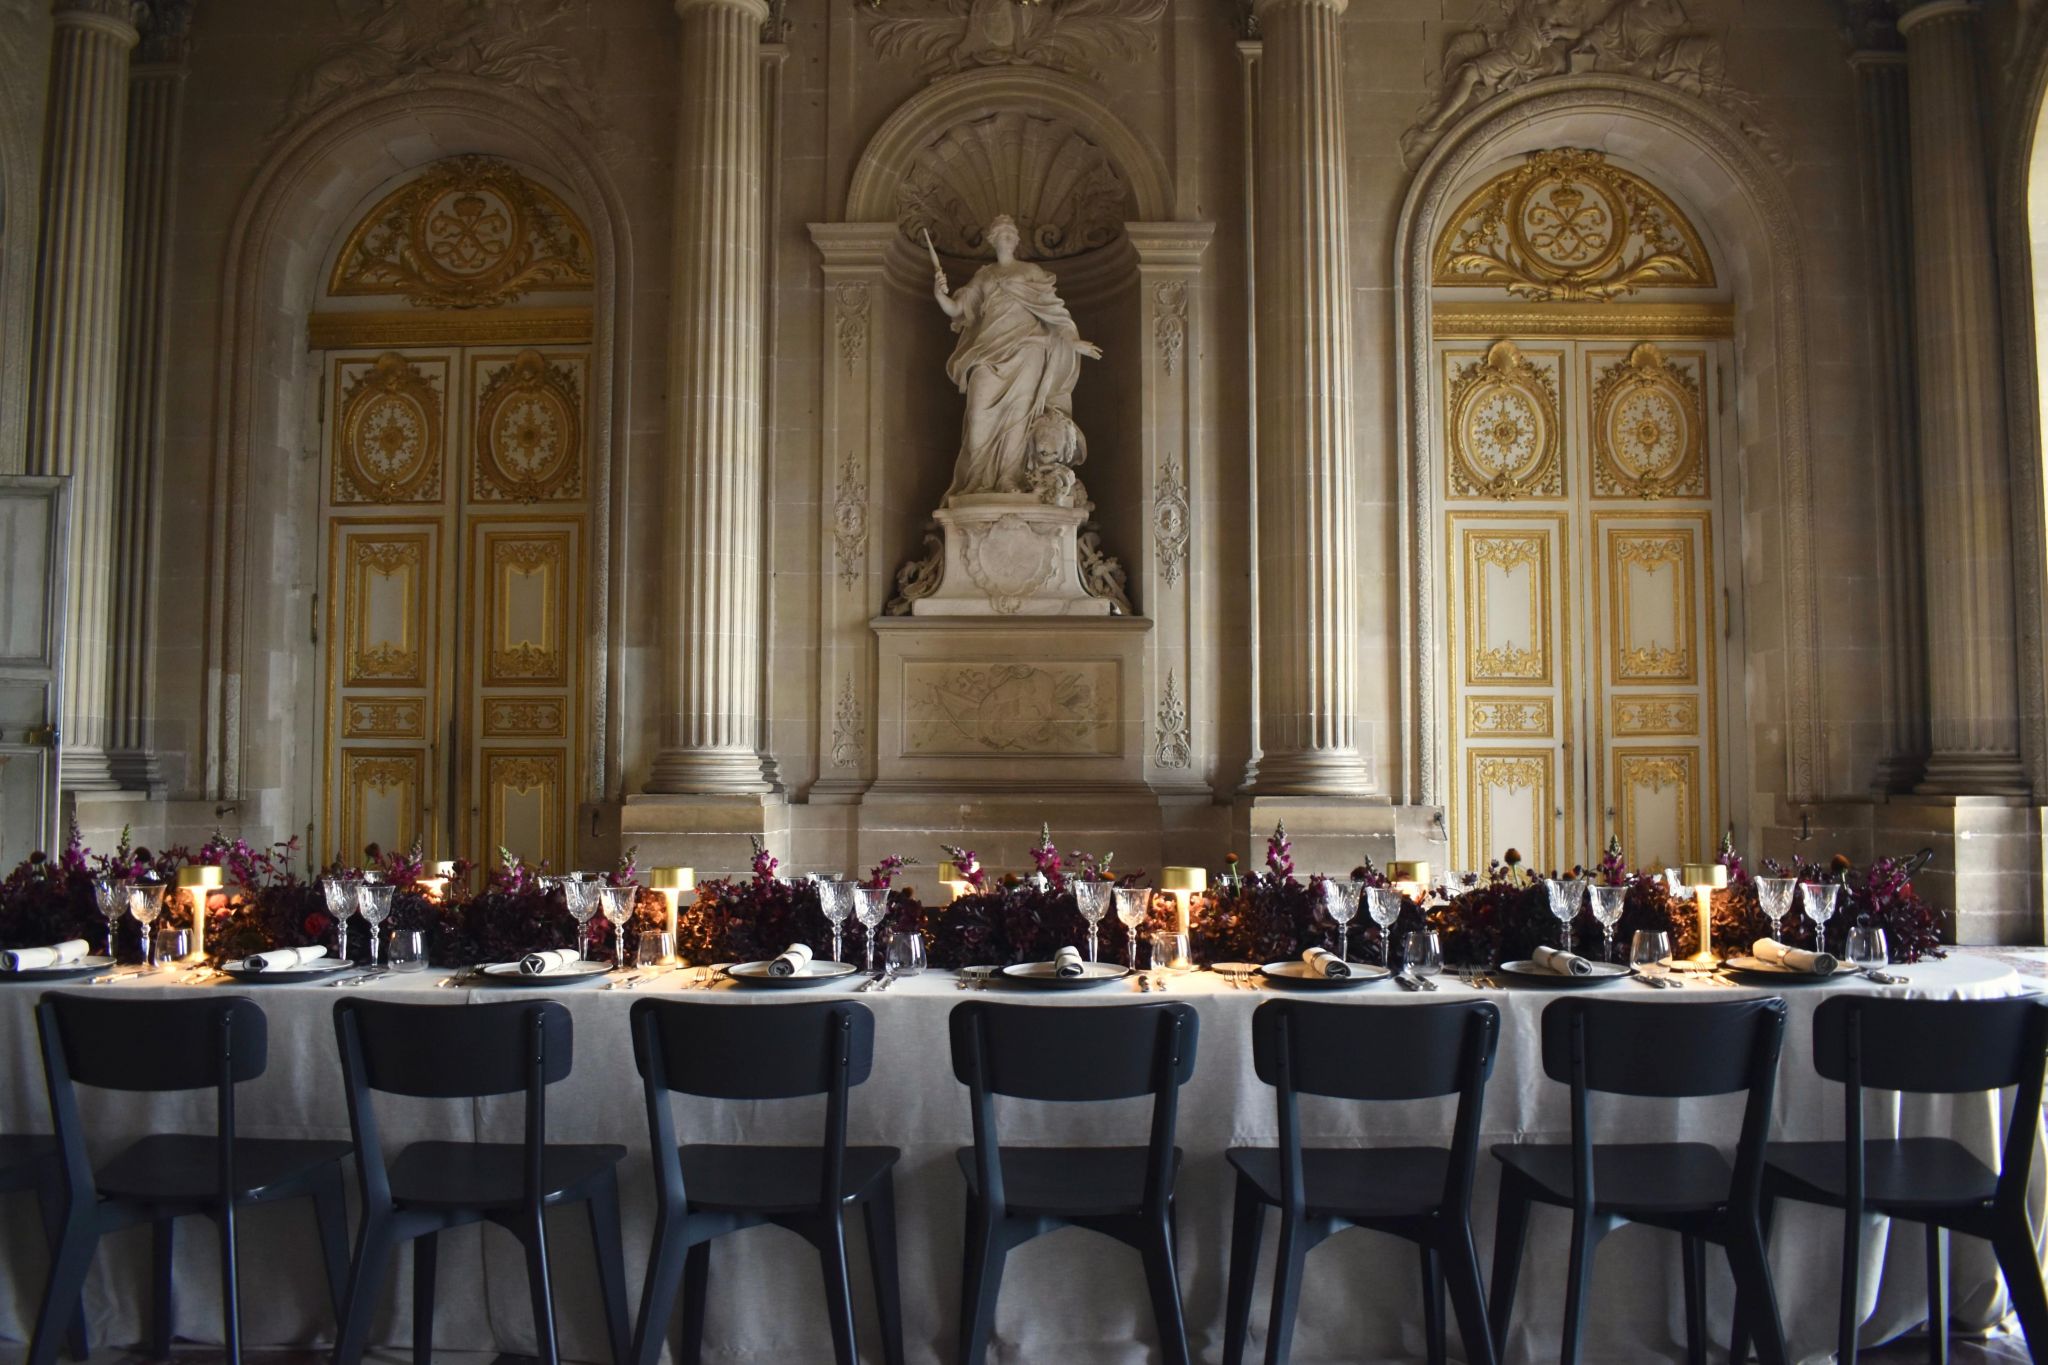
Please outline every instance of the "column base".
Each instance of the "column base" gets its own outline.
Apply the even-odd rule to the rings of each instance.
[[[779,790],[766,760],[756,750],[739,748],[689,748],[664,750],[656,758],[646,786],[647,793],[662,795],[723,795],[752,796],[765,795]]]
[[[1929,903],[1952,911],[1954,940],[1961,944],[2037,944],[2043,942],[2043,910],[2040,895],[2040,857],[2041,809],[2024,799],[1991,796],[1905,797],[1875,808],[1873,842],[1878,852],[1903,855],[1925,846],[1934,849],[1934,860],[1915,877],[1915,888]]]
[[[631,848],[640,867],[683,866],[694,868],[698,879],[746,875],[751,869],[755,840],[759,840],[790,870],[789,805],[778,795],[649,794],[629,796],[622,803],[597,809],[600,833],[591,854],[609,863]]]
[[[122,790],[160,796],[167,790],[158,755],[150,749],[117,749],[108,752],[107,758],[110,771]]]
[[[2013,752],[1937,752],[1929,757],[1924,774],[1914,790],[1919,794],[1941,796],[2027,796],[2031,789],[2018,754]]]
[[[1923,754],[1900,754],[1888,755],[1880,760],[1871,782],[1871,790],[1881,794],[1909,793],[1915,790],[1926,775],[1927,757]]]
[[[1433,807],[1395,805],[1386,797],[1343,798],[1260,795],[1241,797],[1232,805],[1232,845],[1241,851],[1245,871],[1263,870],[1267,843],[1277,824],[1285,827],[1298,873],[1345,876],[1367,860],[1382,868],[1395,859],[1429,862],[1435,870],[1445,866],[1448,847],[1441,833],[1440,811]]]
[[[1296,796],[1359,798],[1368,796],[1369,773],[1363,757],[1354,749],[1325,749],[1288,752],[1264,752],[1249,762],[1241,791],[1251,797]]]
[[[123,786],[112,765],[110,753],[100,748],[62,746],[60,753],[60,784],[63,791],[99,792],[120,791]]]

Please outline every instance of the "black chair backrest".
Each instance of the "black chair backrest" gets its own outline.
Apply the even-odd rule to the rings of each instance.
[[[1542,1016],[1543,1065],[1550,1079],[1570,1084],[1574,1079],[1573,1052],[1577,1026],[1583,1022],[1584,1079],[1587,1089],[1615,1094],[1669,1098],[1714,1096],[1752,1088],[1756,1031],[1773,1018],[1781,1031],[1785,1010],[1782,999],[1772,998],[1713,1002],[1646,1002],[1564,998],[1547,1005]]]
[[[858,1086],[870,1077],[874,1051],[874,1018],[865,1005],[845,1000],[783,1004],[768,1008],[737,1007],[725,1002],[642,998],[631,1009],[636,1060],[641,1076],[670,1091],[717,1099],[777,1099],[829,1094],[836,1085]],[[657,1058],[644,1045],[650,1027],[660,1044]]]
[[[38,1012],[53,1021],[63,1045],[69,1079],[77,1084],[116,1090],[158,1092],[216,1087],[223,1057],[227,1058],[233,1083],[260,1078],[267,1065],[267,1019],[259,1006],[244,997],[202,997],[177,1000],[121,999],[54,992],[43,997]]]
[[[363,1081],[370,1090],[421,1098],[472,1098],[516,1093],[528,1090],[534,1057],[530,1036],[532,1022],[538,1014],[545,1063],[541,1083],[553,1085],[570,1075],[573,1059],[573,1031],[567,1010],[554,1001],[518,1001],[481,1005],[433,1005],[351,998],[337,1003],[335,1020],[351,1019],[360,1043]]]
[[[1172,1198],[1178,1089],[1193,1077],[1200,1018],[1191,1006],[1178,1002],[1122,1006],[1033,1006],[972,1002],[954,1007],[948,1020],[955,1075],[970,1089],[977,1181],[982,1197],[997,1211],[1006,1205],[994,1100],[997,1095],[1053,1102],[1096,1102],[1151,1096],[1153,1103],[1143,1204],[1149,1214],[1161,1214]]]
[[[1199,1016],[1186,1004],[1170,1003],[1108,1007],[1060,1007],[976,1002],[958,1005],[949,1016],[951,1047],[956,1079],[994,1094],[1045,1101],[1091,1102],[1165,1094],[1192,1078]],[[1161,1077],[1161,1040],[1169,1040],[1171,1077]]]
[[[1995,1198],[2000,1205],[2024,1206],[2042,1119],[2044,1065],[2048,1065],[2048,1000],[2032,997],[1989,1000],[1921,1000],[1842,995],[1822,1003],[1813,1017],[1813,1063],[1821,1077],[1845,1084],[1844,1123],[1846,1194],[1852,1208],[1861,1208],[1864,1196],[1865,1156],[1862,1104],[1863,1088],[1926,1094],[1969,1093],[2016,1088]]]
[[[1327,1002],[1275,999],[1258,1006],[1252,1021],[1255,1068],[1262,1082],[1304,1094],[1369,1101],[1424,1099],[1459,1093],[1465,1084],[1465,1062],[1475,1028],[1479,1031],[1480,1079],[1490,1076],[1499,1032],[1499,1010],[1489,1002],[1476,1001],[1371,1009]]]

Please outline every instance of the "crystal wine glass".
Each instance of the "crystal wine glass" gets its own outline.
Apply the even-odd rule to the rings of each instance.
[[[563,894],[565,906],[576,922],[577,928],[576,947],[579,961],[586,955],[589,923],[599,909],[595,880],[585,873],[570,873],[558,878],[557,882]]]
[[[102,878],[94,880],[94,890],[96,907],[106,922],[107,955],[110,961],[115,957],[115,925],[126,906],[126,883]]]
[[[342,875],[329,875],[320,880],[326,907],[336,926],[336,953],[338,961],[345,963],[349,960],[346,924],[357,908],[360,879]]]
[[[1568,954],[1573,950],[1572,922],[1582,909],[1586,895],[1586,883],[1580,878],[1547,878],[1544,883],[1551,912],[1560,924],[1560,948]]]
[[[1410,976],[1426,981],[1440,974],[1443,966],[1439,939],[1436,931],[1423,929],[1407,932],[1402,939],[1404,969]]]
[[[1145,921],[1149,910],[1150,890],[1143,888],[1118,887],[1113,890],[1116,916],[1127,930],[1127,966],[1133,971],[1137,971],[1136,950],[1138,931]]]
[[[1323,911],[1339,927],[1339,942],[1338,957],[1340,961],[1348,961],[1348,925],[1357,914],[1364,889],[1363,884],[1355,880],[1339,880],[1326,878],[1318,883],[1320,905]]]
[[[1099,926],[1107,910],[1113,888],[1109,883],[1090,879],[1076,879],[1069,883],[1079,912],[1087,923],[1089,936],[1088,959],[1091,963],[1099,960],[1098,944]]]
[[[1591,894],[1594,916],[1602,928],[1604,937],[1603,960],[1612,962],[1614,956],[1613,935],[1624,911],[1628,889],[1624,886],[1603,886],[1591,887]]]
[[[624,928],[631,916],[637,899],[638,888],[634,886],[621,887],[599,884],[595,889],[603,916],[612,926],[615,946],[615,970],[625,970],[627,955],[625,949]]]
[[[839,877],[820,877],[815,884],[821,911],[830,924],[832,936],[832,960],[843,961],[842,941],[843,927],[852,909],[852,886]]]
[[[166,888],[160,883],[127,882],[127,910],[141,927],[145,969],[153,969],[158,965],[154,947],[152,927],[161,912]]]
[[[1670,933],[1660,930],[1638,930],[1633,937],[1630,958],[1631,964],[1640,975],[1654,983],[1662,981],[1669,974],[1672,949]]]
[[[364,882],[358,886],[358,911],[369,928],[367,967],[372,970],[381,970],[379,959],[379,933],[381,925],[388,917],[392,909],[396,887],[390,884]]]
[[[1758,894],[1759,908],[1771,923],[1773,939],[1779,938],[1782,932],[1782,922],[1791,908],[1793,896],[1798,884],[1795,878],[1758,878],[1755,882]]]
[[[1802,883],[1803,912],[1814,925],[1814,951],[1824,951],[1824,926],[1834,912],[1841,888],[1837,883]]]
[[[1391,969],[1391,930],[1402,912],[1402,898],[1399,892],[1387,887],[1366,887],[1366,898],[1370,917],[1379,928],[1382,945],[1382,965]]]
[[[890,892],[887,888],[873,888],[856,885],[853,889],[856,916],[866,932],[865,970],[871,974],[875,969],[876,932],[886,916]]]

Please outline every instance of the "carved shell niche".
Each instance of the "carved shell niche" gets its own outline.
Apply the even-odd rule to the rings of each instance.
[[[923,233],[928,231],[938,251],[957,257],[984,255],[983,229],[996,215],[1007,214],[1017,221],[1023,240],[1020,255],[1041,261],[1076,257],[1113,243],[1122,235],[1129,195],[1123,177],[1103,149],[1064,121],[1012,110],[997,113],[955,126],[926,147],[897,192],[898,222],[903,235],[923,252]]]

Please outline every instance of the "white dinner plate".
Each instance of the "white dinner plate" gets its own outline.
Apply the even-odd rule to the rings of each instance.
[[[1861,969],[1853,964],[1841,961],[1833,973],[1825,974],[1798,971],[1780,964],[1745,955],[1726,959],[1722,965],[1727,972],[1765,977],[1788,984],[1816,984],[1856,974]]]
[[[771,970],[774,960],[767,960],[734,964],[726,968],[726,974],[742,986],[777,989],[794,989],[811,987],[847,979],[859,973],[860,969],[856,964],[812,959],[803,972],[782,976],[774,975]]]
[[[358,965],[328,956],[295,968],[260,970],[250,968],[245,959],[223,963],[220,970],[223,975],[245,983],[283,985],[321,980],[343,972],[361,970]]]
[[[1317,974],[1311,970],[1306,962],[1295,959],[1268,963],[1258,968],[1260,975],[1282,986],[1309,989],[1344,989],[1387,979],[1392,974],[1385,966],[1349,962],[1351,973],[1349,977],[1331,978]]]
[[[1591,961],[1593,970],[1589,975],[1575,976],[1551,971],[1532,960],[1518,960],[1501,963],[1499,970],[1520,980],[1554,988],[1585,988],[1604,985],[1632,975],[1629,967],[1619,964]]]
[[[548,973],[530,975],[522,972],[520,961],[485,964],[476,971],[472,979],[500,986],[538,987],[579,985],[602,979],[613,971],[611,964],[586,960]]]
[[[105,971],[114,966],[114,959],[108,956],[100,955],[86,957],[58,965],[14,971],[0,970],[0,982],[46,982],[69,980]]]
[[[1131,974],[1129,968],[1119,964],[1106,962],[1082,963],[1082,972],[1075,976],[1059,976],[1054,962],[1028,962],[1003,967],[1000,974],[1005,980],[1018,984],[1044,989],[1079,989],[1099,986],[1123,980]]]

